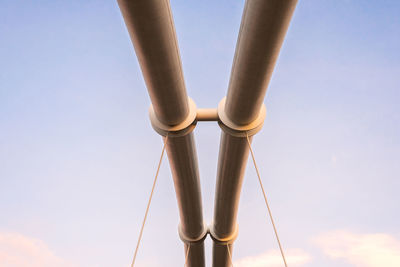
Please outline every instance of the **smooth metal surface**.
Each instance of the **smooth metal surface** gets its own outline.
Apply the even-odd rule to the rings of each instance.
[[[247,161],[249,153],[248,146],[246,138],[232,136],[223,132],[221,138],[217,176],[216,191],[214,211],[213,232],[220,238],[224,238],[231,235],[234,231],[236,226],[236,220],[242,184]]]
[[[247,0],[245,6],[243,15],[232,68],[227,97],[225,111],[229,115],[230,119],[238,124],[247,124],[251,122],[259,111],[264,99],[265,94],[275,66],[276,61],[297,2],[297,0]]]
[[[213,109],[209,108],[211,109],[197,109],[197,113],[196,120],[199,121],[218,121],[218,113],[217,109]]]
[[[188,261],[187,266],[196,267],[203,267],[205,266],[204,251],[204,242],[200,242],[202,243],[191,244],[190,246],[190,250],[188,256]],[[185,255],[187,254],[188,244],[185,244]]]
[[[196,239],[200,237],[204,231],[205,224],[204,226],[202,211],[202,202],[200,189],[199,174],[193,132],[185,136],[169,138],[167,145],[167,153],[174,182],[181,220],[180,225],[181,230],[185,236],[192,239]],[[195,267],[205,267],[204,252],[204,242],[202,241],[191,245],[188,261],[188,266]],[[187,244],[185,244],[185,252],[187,248]]]
[[[241,190],[244,177],[244,173],[246,166],[249,153],[248,146],[246,138],[232,136],[222,131],[218,165],[214,212],[213,231],[217,238],[225,238],[233,235],[236,226],[237,216]],[[226,245],[222,245],[217,242],[213,242],[213,254],[212,267],[230,267],[230,263],[229,256]],[[233,243],[230,247],[231,254],[233,251]]]
[[[155,112],[159,120],[164,123],[170,125],[177,124],[184,120],[189,111],[188,103],[178,46],[176,36],[169,0],[118,0],[118,2],[136,52],[151,100],[153,104]]]
[[[230,260],[230,256],[227,249],[226,245],[222,245],[215,243],[213,245],[213,255],[218,255],[218,257],[213,256],[212,266],[217,267],[217,266],[226,267],[231,267]],[[233,249],[233,244],[230,244],[229,247],[229,248],[232,253]]]
[[[225,114],[232,122],[238,125],[246,125],[252,123],[256,118],[260,111],[269,82],[285,35],[296,4],[298,0],[246,0],[231,75],[225,106]],[[222,238],[232,235],[236,225],[238,208],[243,178],[248,158],[249,151],[246,137],[234,137],[222,131],[218,165],[213,227],[213,231],[216,236]],[[213,250],[213,267],[229,267],[230,263],[226,246],[214,241]]]
[[[185,87],[176,37],[169,1],[165,0],[117,0],[126,24],[141,67],[157,119],[164,124],[173,126],[181,124],[190,116],[189,111],[188,99]],[[183,235],[192,239],[198,239],[204,231],[201,194],[197,159],[193,133],[178,137],[169,136],[166,149],[173,177],[180,215],[180,230]],[[191,245],[187,267],[204,267],[204,245],[201,241]],[[185,251],[189,245],[185,244]]]
[[[189,98],[189,112],[187,116],[184,120],[177,124],[173,125],[169,125],[165,124],[160,121],[155,113],[153,105],[150,106],[149,111],[149,115],[151,124],[154,130],[162,136],[176,137],[186,135],[194,130],[196,126],[196,122],[197,110],[196,106],[193,100]]]
[[[167,145],[167,153],[175,186],[181,220],[181,230],[188,238],[197,238],[202,234],[204,229],[203,225],[202,206],[200,191],[199,173],[197,161],[196,152],[193,133],[191,133],[185,136],[169,138]]]

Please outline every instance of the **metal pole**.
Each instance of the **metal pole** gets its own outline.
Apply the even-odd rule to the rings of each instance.
[[[189,111],[188,104],[188,98],[185,87],[181,63],[174,25],[169,0],[118,0],[118,2],[136,52],[153,106],[158,119],[165,124],[172,125],[182,122],[186,117]]]
[[[207,232],[207,228],[203,221],[201,191],[195,145],[193,132],[189,134],[181,137],[177,137],[169,138],[167,146],[167,152],[174,182],[180,215],[180,222],[179,231],[181,239],[185,242],[185,251],[187,251],[190,242],[190,251],[187,262],[188,267],[205,267],[204,246],[204,242]]]
[[[236,125],[246,125],[252,123],[259,114],[270,79],[291,18],[298,0],[246,0],[240,31],[238,39],[224,111],[226,116]],[[213,254],[213,267],[228,267],[230,262],[226,244],[230,244],[230,251],[237,231],[237,213],[241,189],[249,152],[246,137],[235,137],[226,132],[222,132],[218,165],[213,227],[211,231],[214,239]]]
[[[218,113],[217,109],[197,109],[196,121],[218,121]]]
[[[245,6],[232,69],[226,103],[226,112],[230,119],[239,124],[248,124],[254,119],[261,107],[270,80],[285,36],[293,13],[298,0],[247,0]]]
[[[188,97],[186,92],[174,25],[169,0],[117,0],[125,21],[141,67],[152,103],[152,107],[157,120],[166,125],[174,126],[184,122],[190,114]],[[204,246],[203,241],[207,231],[203,222],[201,193],[197,157],[193,133],[189,133],[182,136],[169,136],[166,148],[174,182],[180,215],[180,221],[179,233],[185,244],[185,252],[190,242],[190,251],[187,266],[194,267],[204,267]]]

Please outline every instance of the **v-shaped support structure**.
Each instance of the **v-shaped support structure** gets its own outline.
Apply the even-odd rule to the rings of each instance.
[[[169,0],[118,0],[119,5],[135,49],[152,103],[150,114],[152,126],[162,136],[168,135],[167,152],[175,187],[180,214],[179,234],[187,250],[190,244],[188,267],[204,267],[204,240],[209,232],[214,242],[213,253],[213,267],[226,267],[230,265],[228,250],[232,251],[232,245],[238,233],[238,229],[236,221],[242,183],[249,152],[246,134],[252,136],[260,130],[263,124],[266,111],[263,102],[268,85],[281,47],[297,2],[297,0],[246,0],[227,95],[220,103],[218,108],[209,110],[197,109],[194,101],[188,98],[185,86],[177,41]],[[197,121],[214,120],[218,122],[222,130],[218,165],[214,215],[214,220],[211,226],[207,227],[203,220],[199,172],[193,132]]]

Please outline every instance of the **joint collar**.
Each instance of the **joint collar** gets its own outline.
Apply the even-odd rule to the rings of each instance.
[[[248,124],[244,125],[239,125],[233,122],[229,118],[225,112],[225,106],[226,96],[220,102],[218,106],[218,110],[219,124],[220,128],[226,133],[232,136],[239,137],[253,136],[261,130],[266,116],[266,108],[264,103],[261,107],[258,116],[254,120]]]

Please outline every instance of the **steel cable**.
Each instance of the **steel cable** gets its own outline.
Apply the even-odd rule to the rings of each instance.
[[[186,253],[184,267],[188,266],[187,265],[188,258],[191,246],[190,242],[189,244],[188,242],[188,248]]]
[[[272,214],[268,201],[264,187],[261,178],[258,167],[257,166],[253,150],[252,149],[250,140],[247,131],[246,133],[247,141],[252,158],[256,171],[258,178],[260,186],[261,187],[265,202],[268,212],[275,234],[279,247],[285,267],[288,267],[285,256],[279,237],[278,233]]]
[[[235,267],[233,265],[233,261],[231,252],[229,246],[229,244],[226,244],[229,257],[231,265],[231,267]]]
[[[143,233],[144,228],[147,218],[149,210],[157,180],[159,174],[160,168],[165,150],[168,138],[168,134],[165,138],[163,147],[161,155],[159,161],[155,177],[153,183],[149,199],[147,205],[144,218],[142,224],[140,232],[135,251],[133,259],[131,265],[131,267],[135,267],[134,266],[137,254],[140,244]]]

